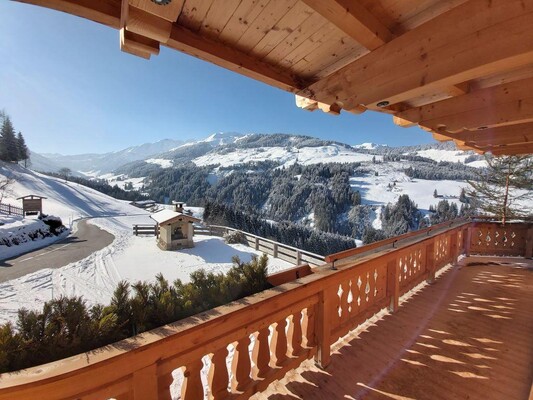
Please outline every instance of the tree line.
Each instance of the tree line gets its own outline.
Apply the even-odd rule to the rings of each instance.
[[[23,136],[21,132],[15,133],[15,129],[11,120],[10,116],[3,111],[0,111],[0,119],[2,119],[0,142],[0,160],[8,162],[19,162],[24,160],[25,164],[30,157],[30,153]]]

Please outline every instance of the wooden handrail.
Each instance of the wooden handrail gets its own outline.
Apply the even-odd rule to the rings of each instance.
[[[415,231],[409,232],[392,238],[386,239],[352,249],[332,254],[325,257],[325,261],[329,263],[337,261],[342,259],[347,258],[379,248],[382,248],[390,245],[394,246],[397,242],[416,237],[430,234],[432,232],[442,229],[467,223],[470,220],[467,218],[460,218],[452,221],[448,221]]]
[[[26,370],[0,375],[0,400],[15,399],[24,400],[38,398],[42,400],[64,398],[169,399],[173,371],[180,368],[182,372],[181,395],[184,400],[203,398],[204,392],[200,375],[204,362],[209,366],[208,390],[212,399],[244,399],[261,390],[306,359],[314,356],[317,362],[325,367],[330,359],[330,347],[336,340],[380,310],[388,307],[393,313],[398,307],[400,296],[426,280],[432,282],[438,269],[456,262],[459,255],[467,252],[477,239],[475,235],[488,229],[503,235],[500,227],[463,223],[452,227],[433,230],[430,234],[410,236],[411,240],[398,240],[395,249],[388,246],[375,251],[362,253],[338,270],[333,270],[325,265],[315,269],[314,274],[186,319],[90,352]],[[229,345],[233,360],[229,369],[225,363]],[[526,225],[526,232],[531,232],[531,226]],[[519,245],[520,249],[527,247],[525,243]],[[515,239],[524,237],[515,233]]]

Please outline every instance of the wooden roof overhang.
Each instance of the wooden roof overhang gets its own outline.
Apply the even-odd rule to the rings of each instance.
[[[119,30],[121,50],[147,59],[159,53],[160,44],[186,53],[296,94],[296,105],[308,110],[320,109],[336,115],[342,110],[355,113],[371,110],[391,114],[396,124],[406,127],[418,125],[439,140],[454,140],[460,148],[496,154],[533,154],[533,0],[205,0],[18,0],[66,12],[101,23]]]

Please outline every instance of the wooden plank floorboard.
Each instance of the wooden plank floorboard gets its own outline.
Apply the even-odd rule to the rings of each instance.
[[[269,400],[294,399],[395,399],[399,400],[420,399],[459,399],[480,400],[505,399],[528,400],[533,378],[533,312],[533,261],[516,258],[469,257],[462,259],[458,267],[451,268],[437,279],[436,283],[425,287],[404,301],[396,314],[388,315],[362,330],[353,332],[335,344],[330,366],[324,371],[315,366],[310,359],[280,381],[274,382],[265,392],[255,395],[254,399]]]

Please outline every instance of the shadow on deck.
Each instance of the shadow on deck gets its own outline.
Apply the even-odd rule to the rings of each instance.
[[[533,261],[516,258],[471,257],[462,259],[459,266],[446,270],[434,284],[426,287],[406,300],[397,313],[385,316],[376,322],[339,340],[334,346],[331,363],[325,371],[320,369],[310,360],[303,363],[298,369],[288,373],[284,379],[272,383],[267,390],[256,395],[254,399],[278,400],[283,399],[472,399],[488,400],[493,399],[529,399],[533,374]]]

